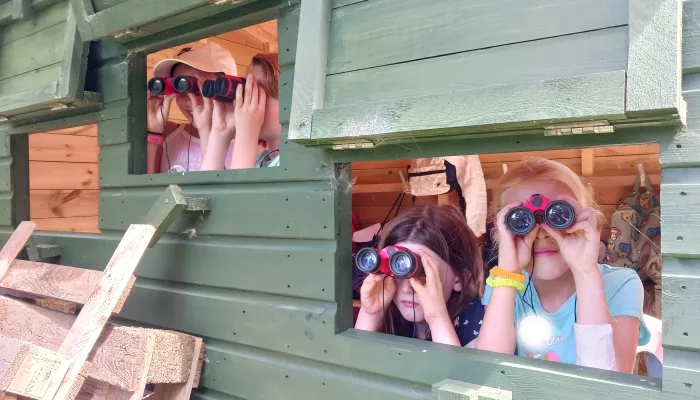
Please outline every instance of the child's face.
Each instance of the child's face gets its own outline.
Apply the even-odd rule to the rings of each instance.
[[[180,64],[173,70],[173,77],[182,75],[193,76],[197,78],[198,84],[201,87],[205,80],[215,80],[219,74],[206,72],[194,68],[184,64]],[[178,107],[187,119],[192,123],[192,106],[190,98],[187,94],[178,94],[175,99]]]
[[[538,229],[536,238],[533,245],[532,260],[535,264],[534,273],[532,269],[532,262],[528,268],[532,274],[534,279],[541,280],[554,280],[560,277],[569,271],[569,267],[561,255],[558,244],[554,241],[544,229]],[[550,199],[554,199],[559,195],[567,195],[576,198],[568,189],[566,185],[556,181],[534,180],[527,180],[520,184],[506,190],[502,195],[501,204],[505,205],[517,202],[521,202],[525,203],[532,194],[540,194]]]
[[[269,141],[278,139],[281,133],[282,128],[279,119],[279,100],[268,95],[266,98],[266,106],[265,115],[260,134],[260,139]],[[258,65],[249,66],[248,73],[252,74],[257,81],[263,81],[265,77],[263,69]]]
[[[421,323],[425,320],[418,296],[414,294],[414,291],[408,279],[394,279],[397,288],[393,300],[403,317],[408,321]],[[444,301],[447,302],[453,291],[462,291],[462,284],[455,274],[452,268],[433,251],[422,245],[410,242],[401,242],[396,245],[408,248],[416,254],[420,249],[431,255],[439,264],[439,273],[442,285]]]

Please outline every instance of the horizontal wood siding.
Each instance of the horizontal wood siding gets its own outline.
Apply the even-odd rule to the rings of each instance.
[[[37,12],[34,19],[13,23],[2,29],[0,36],[0,95],[7,95],[41,87],[60,78],[60,64],[63,59],[65,38],[66,34],[67,2],[63,2]]]
[[[540,0],[533,2],[502,0],[486,2],[465,2],[457,0],[441,0],[436,3],[414,0],[399,2],[388,0],[369,0],[333,10],[329,48],[328,74],[325,91],[324,107],[402,98],[585,75],[626,69],[628,55],[627,0],[604,1],[600,0]]]
[[[97,124],[29,135],[29,162],[30,218],[37,223],[37,230],[76,232],[99,232],[98,223],[99,188],[97,184],[99,148],[97,138]]]

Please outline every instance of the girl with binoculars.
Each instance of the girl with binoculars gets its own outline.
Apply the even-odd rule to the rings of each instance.
[[[207,43],[182,50],[177,56],[159,62],[154,68],[154,76],[162,79],[150,80],[147,115],[148,145],[148,173],[171,172],[262,167],[279,165],[279,137],[282,129],[279,120],[278,86],[279,70],[276,54],[260,54],[254,57],[249,68],[246,96],[240,95],[240,101],[215,101],[211,98],[202,96],[202,85],[217,78],[237,75],[237,67],[234,59],[228,51],[216,43]],[[173,99],[190,123],[181,125],[170,122],[168,118]],[[234,146],[234,136],[238,145]]]

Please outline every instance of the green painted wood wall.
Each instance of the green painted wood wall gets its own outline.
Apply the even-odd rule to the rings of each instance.
[[[639,399],[682,399],[700,396],[700,317],[695,304],[700,294],[700,234],[695,228],[700,222],[700,119],[700,58],[695,62],[695,9],[700,10],[700,0],[686,1],[684,96],[689,108],[687,131],[673,128],[629,129],[606,135],[569,137],[519,136],[489,136],[382,146],[368,151],[325,151],[283,141],[281,167],[255,170],[205,172],[166,176],[134,175],[142,170],[145,133],[145,55],[129,49],[157,49],[279,16],[280,82],[280,117],[287,133],[292,96],[300,12],[299,2],[261,0],[249,2],[225,15],[205,16],[182,29],[164,30],[119,46],[106,42],[92,43],[86,89],[103,93],[104,108],[94,113],[5,129],[0,149],[0,239],[6,240],[16,222],[28,218],[26,132],[98,122],[100,149],[100,235],[36,233],[30,242],[61,245],[63,263],[84,268],[103,269],[128,225],[140,220],[167,183],[179,184],[186,196],[212,197],[211,213],[182,217],[144,258],[137,271],[138,280],[120,316],[124,322],[167,327],[203,336],[208,348],[201,385],[193,399],[429,399],[431,385],[447,378],[511,390],[515,399]],[[387,159],[660,141],[663,170],[662,200],[664,268],[665,372],[663,384],[637,377],[439,345],[351,329],[350,212],[349,161]],[[377,49],[369,49],[353,35],[329,48],[329,69],[337,68],[339,86],[354,75],[384,72],[377,85],[389,85],[385,92],[328,89],[327,97],[342,101],[422,89],[401,72],[409,65],[439,79],[465,57],[466,48],[454,53],[452,62],[429,64],[431,55],[408,50],[446,52],[442,38],[460,33],[448,29],[429,39],[396,34],[397,26],[420,16],[373,11],[373,18],[385,21],[371,37],[378,39]],[[627,54],[614,51],[625,40],[614,18],[625,16],[626,2],[620,0],[573,2],[590,6],[575,9],[575,22],[554,25],[572,30],[541,33],[562,36],[548,40],[556,48],[576,56],[600,35],[611,35],[596,48],[600,56],[590,63],[560,64],[561,68],[617,68]],[[366,10],[388,3],[384,0],[334,0],[334,14],[343,15],[363,30]],[[544,61],[526,50],[512,67],[511,76],[562,73],[557,69],[539,70]],[[523,29],[534,34],[550,28],[550,19],[534,18]],[[615,9],[610,22],[595,17],[593,5]],[[94,0],[96,10],[125,2],[120,0]],[[574,38],[584,29],[593,29],[583,42]],[[343,73],[349,59],[357,71]],[[341,48],[352,56],[336,58]],[[563,8],[556,12],[566,15],[574,9]]]

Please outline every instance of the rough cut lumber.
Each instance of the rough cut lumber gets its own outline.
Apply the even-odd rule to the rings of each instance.
[[[191,358],[182,357],[169,360],[169,368],[165,370],[155,369],[156,364],[150,360],[148,353],[152,351],[154,360],[164,360],[173,355],[170,349],[194,348],[195,337],[179,333],[149,329],[118,326],[107,324],[88,358],[93,363],[89,377],[106,384],[130,391],[134,391],[139,386],[140,378],[145,371],[148,375],[146,379],[147,383],[184,383],[189,378]],[[76,316],[64,314],[0,296],[0,335],[34,344],[50,350],[57,350],[76,319]],[[149,347],[149,336],[159,337],[171,340],[169,346]],[[177,361],[184,363],[180,367]],[[200,364],[196,373],[202,368]]]
[[[53,398],[55,400],[62,400],[73,399],[77,393],[74,386],[79,379],[79,373],[92,348],[98,339],[103,328],[111,314],[118,304],[131,279],[133,273],[138,263],[141,259],[156,231],[156,227],[149,225],[135,225],[130,226],[105,269],[102,279],[97,289],[78,316],[58,351],[59,354],[66,355],[70,361],[70,367]]]
[[[15,260],[0,281],[0,294],[8,294],[18,297],[25,297],[44,300],[40,303],[52,304],[45,300],[53,300],[54,305],[63,304],[69,306],[84,305],[97,288],[103,275],[103,271],[98,271],[67,266],[20,260]],[[119,313],[134,283],[136,278],[132,275],[125,291],[113,312]]]
[[[26,242],[30,237],[36,226],[35,222],[27,221],[23,221],[13,233],[0,251],[0,277],[4,276],[8,269],[19,253],[24,247]]]
[[[190,354],[191,362],[190,370],[186,380],[184,383],[167,384],[161,384],[155,385],[153,395],[154,399],[161,400],[186,400],[190,399],[192,389],[198,385],[199,376],[197,371],[201,371],[200,356],[203,352],[203,344],[201,338],[197,338]],[[159,368],[158,365],[152,365],[152,368]]]

